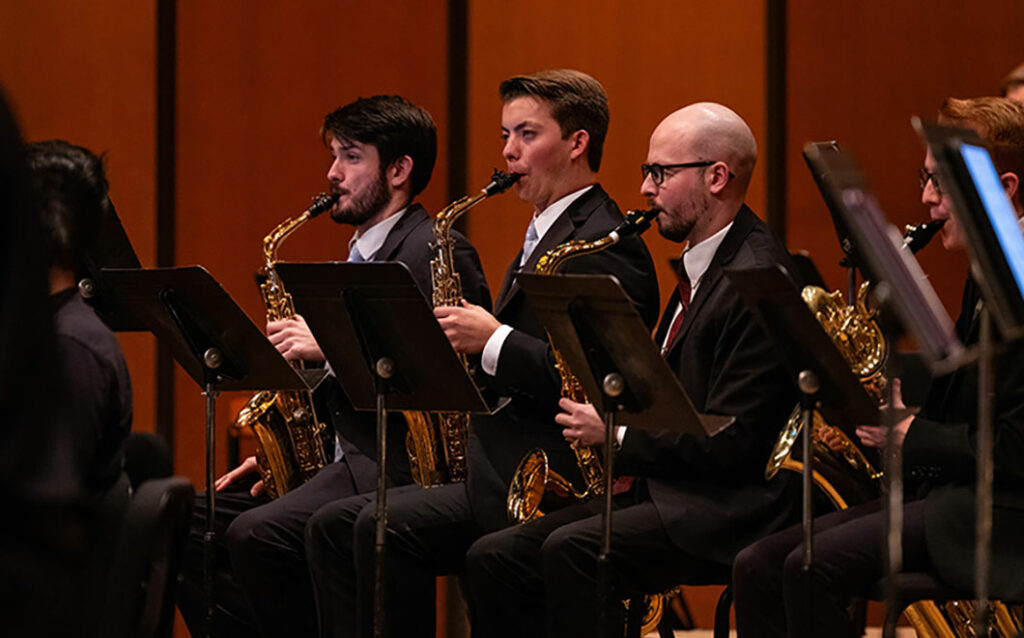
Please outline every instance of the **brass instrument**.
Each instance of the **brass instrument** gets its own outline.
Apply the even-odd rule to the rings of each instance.
[[[408,427],[406,446],[414,481],[424,487],[464,481],[466,472],[466,445],[470,414],[462,412],[429,413],[417,411],[403,411]],[[489,184],[476,194],[458,199],[436,215],[433,225],[434,242],[430,246],[436,254],[430,263],[433,307],[459,305],[462,299],[461,277],[455,268],[454,253],[455,241],[451,234],[452,225],[463,214],[489,196],[506,192],[519,178],[521,174],[507,174],[496,170]],[[459,358],[464,367],[468,366],[466,356],[459,352]],[[443,446],[443,452],[438,451],[439,438]]]
[[[311,390],[289,391],[262,391],[252,396],[237,416],[232,426],[235,430],[250,427],[257,438],[256,456],[265,491],[273,499],[299,486],[319,471],[332,457],[333,447],[328,439],[326,426],[315,415]],[[320,194],[310,207],[297,217],[285,220],[263,238],[262,249],[264,262],[257,274],[260,290],[266,306],[266,318],[268,322],[292,318],[296,314],[291,296],[285,290],[275,270],[279,246],[289,235],[309,220],[329,210],[338,199],[338,194]],[[292,364],[301,367],[303,362]]]
[[[805,287],[801,293],[802,298],[870,395],[881,403],[884,397],[885,381],[883,371],[888,349],[884,336],[875,320],[875,312],[867,302],[871,284],[866,280],[861,286],[853,306],[844,305],[839,291],[829,293],[816,286]],[[839,510],[877,498],[883,491],[882,473],[875,469],[856,443],[838,428],[828,425],[818,412],[812,414],[814,467],[812,481]],[[942,603],[926,600],[910,604],[904,612],[920,638],[967,638],[973,636],[974,606],[973,601],[950,601]],[[793,447],[800,434],[802,422],[799,404],[795,408],[775,444],[765,471],[765,479],[771,479],[780,469],[802,472],[804,463],[793,455]],[[994,636],[1010,638],[1024,629],[1024,620],[1019,606],[1008,606],[1000,601],[991,601],[989,615]],[[941,228],[945,220],[906,226],[904,246],[914,252],[922,248]]]
[[[604,493],[604,474],[602,465],[595,448],[575,444],[571,446],[584,482],[584,488],[578,491],[570,481],[550,468],[548,458],[543,449],[538,448],[531,451],[522,459],[513,476],[507,499],[507,509],[510,519],[517,523],[523,523],[543,516],[542,505],[548,509],[554,509]],[[574,240],[561,244],[540,257],[535,268],[536,273],[547,275],[554,274],[560,266],[570,259],[603,250],[631,235],[639,235],[648,229],[657,215],[658,210],[637,210],[627,212],[623,221],[608,234],[594,241]],[[588,401],[578,378],[572,373],[560,352],[553,348],[556,369],[561,379],[561,396],[580,403]],[[641,602],[644,606],[641,622],[641,636],[655,630],[663,614],[665,597],[660,594],[644,595]],[[628,608],[628,600],[622,604]]]
[[[522,459],[513,476],[507,499],[507,511],[511,520],[520,524],[542,516],[541,504],[553,509],[604,493],[603,469],[595,449],[573,444],[572,449],[584,481],[584,488],[578,491],[569,480],[550,469],[547,456],[543,449],[538,448],[531,451]],[[622,223],[608,234],[594,241],[574,240],[561,244],[540,257],[535,268],[535,273],[547,275],[554,274],[560,266],[570,259],[601,251],[619,242],[622,238],[641,233],[648,229],[658,211],[651,210],[627,211]],[[571,372],[561,353],[554,348],[555,365],[561,380],[561,396],[581,403],[587,400],[579,381]]]

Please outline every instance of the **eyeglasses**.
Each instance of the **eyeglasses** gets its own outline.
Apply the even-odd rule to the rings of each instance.
[[[718,162],[713,160],[699,161],[666,165],[656,164],[642,164],[641,169],[642,177],[645,179],[650,176],[654,185],[659,186],[663,183],[665,176],[665,171],[687,168],[700,168],[710,166]],[[735,177],[730,170],[729,175],[730,179]]]
[[[919,182],[922,192],[927,186],[930,180],[937,195],[941,195],[943,192],[937,174],[931,172],[924,168],[920,168],[918,172]]]

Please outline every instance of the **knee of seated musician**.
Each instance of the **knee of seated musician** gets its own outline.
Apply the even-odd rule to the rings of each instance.
[[[278,527],[270,513],[262,508],[256,508],[238,515],[227,528],[224,538],[233,565],[242,565],[257,560],[261,557],[280,548],[282,543],[276,531]]]
[[[734,599],[739,601],[749,594],[754,597],[760,597],[766,592],[782,594],[778,590],[786,554],[775,552],[772,545],[761,540],[741,550],[735,559],[732,572],[732,583]]]
[[[511,553],[515,545],[510,545],[508,535],[500,532],[486,535],[475,541],[466,552],[465,561],[465,572],[470,590],[485,583],[495,580],[504,581],[509,578],[503,575],[510,562]]]
[[[577,522],[561,526],[548,535],[541,547],[541,559],[546,573],[553,569],[564,569],[591,570],[596,563],[600,540],[599,535],[595,542],[585,521]]]
[[[351,552],[353,534],[356,519],[361,508],[361,503],[354,503],[347,499],[326,504],[316,511],[307,522],[305,529],[305,538],[307,555],[327,556],[329,554],[336,558]]]

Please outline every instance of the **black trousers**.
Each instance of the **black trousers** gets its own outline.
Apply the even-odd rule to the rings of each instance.
[[[604,499],[596,499],[550,513],[535,521],[489,534],[472,545],[467,556],[465,587],[470,606],[474,635],[491,637],[514,636],[592,637],[599,634],[598,558],[602,541],[601,513]],[[610,592],[606,609],[613,635],[622,635],[625,613],[620,601],[642,593],[660,592],[681,583],[704,584],[725,581],[730,568],[701,557],[698,548],[684,551],[674,545],[666,533],[655,507],[640,489],[640,497],[632,493],[614,497],[609,565]]]
[[[803,570],[803,528],[798,525],[769,536],[741,551],[733,566],[733,589],[737,629],[740,638],[817,636],[860,637],[860,628],[850,612],[852,599],[863,594],[884,575],[884,563],[887,550],[884,512],[880,500],[867,504],[814,518],[813,568],[808,579]],[[925,543],[924,528],[924,500],[908,502],[903,509],[903,571],[928,571],[931,566]]]
[[[387,499],[386,560],[383,571],[386,605],[385,619],[388,635],[406,638],[435,636],[435,581],[437,576],[454,574],[461,571],[466,550],[482,534],[473,520],[464,483],[425,489],[411,486],[389,489]],[[306,532],[306,548],[316,592],[323,637],[372,636],[373,627],[375,522],[376,498],[371,495],[361,495],[331,503],[323,507],[310,519]]]
[[[317,637],[318,629],[312,584],[306,559],[304,531],[309,518],[324,505],[334,500],[356,495],[356,487],[347,463],[343,460],[326,466],[306,483],[277,499],[239,515],[226,530],[225,539],[236,579],[251,603],[261,634],[266,638]]]
[[[222,638],[240,638],[258,635],[254,622],[255,618],[250,602],[234,577],[223,534],[239,514],[267,502],[267,497],[252,498],[248,492],[259,475],[252,475],[217,493],[214,525],[215,535],[213,566],[215,608],[213,634]],[[192,636],[204,636],[205,606],[203,575],[203,542],[206,525],[206,503],[205,492],[196,496],[190,525],[188,541],[183,560],[182,578],[178,591],[178,606]]]
[[[277,499],[251,498],[248,490],[258,477],[254,475],[218,493],[216,498],[215,599],[214,635],[223,638],[262,636],[317,636],[318,632],[312,587],[305,559],[304,530],[309,517],[326,502],[356,494],[348,464],[342,461],[327,465],[309,482]],[[205,524],[204,495],[199,495],[196,502],[185,561],[185,574],[179,596],[179,607],[193,636],[202,635],[204,614],[202,580],[202,541]]]

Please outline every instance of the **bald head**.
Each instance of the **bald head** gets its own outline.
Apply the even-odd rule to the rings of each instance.
[[[724,161],[734,175],[736,184],[745,194],[757,157],[757,145],[751,130],[740,116],[726,106],[709,101],[690,105],[671,113],[658,126],[652,135],[652,144],[657,140],[664,144],[672,144],[685,151],[694,161],[705,160]]]
[[[677,243],[688,239],[692,247],[730,224],[742,207],[757,155],[756,142],[748,126],[736,113],[723,105],[712,103],[696,103],[672,113],[657,126],[651,137],[641,194],[647,197],[651,207],[660,211],[657,218],[660,234]]]

